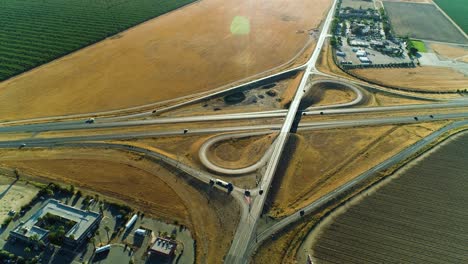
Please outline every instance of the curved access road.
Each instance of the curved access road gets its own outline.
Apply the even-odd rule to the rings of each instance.
[[[269,134],[273,132],[270,131],[262,131],[258,132],[253,132],[237,134],[225,134],[213,137],[209,139],[200,147],[199,152],[199,158],[203,165],[212,171],[222,174],[234,175],[238,175],[250,173],[254,172],[262,167],[267,164],[268,160],[271,156],[275,142],[273,142],[262,157],[255,163],[249,166],[242,168],[235,169],[225,168],[217,165],[210,161],[208,157],[207,158],[207,153],[212,146],[216,143],[222,141],[232,139],[236,139],[249,137]]]

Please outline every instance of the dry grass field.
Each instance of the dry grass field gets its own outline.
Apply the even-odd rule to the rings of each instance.
[[[197,263],[219,263],[230,244],[231,238],[238,220],[238,207],[229,196],[216,192],[212,192],[208,195],[203,191],[199,191],[195,188],[196,182],[188,183],[177,176],[171,168],[157,164],[137,154],[121,152],[109,149],[37,149],[24,151],[6,150],[2,151],[0,162],[1,167],[17,168],[23,173],[47,181],[55,181],[70,184],[122,200],[136,208],[155,217],[172,221],[176,220],[188,226],[194,233],[197,242]],[[225,230],[221,234],[219,230]]]
[[[287,215],[308,204],[381,162],[387,159],[447,123],[438,121],[437,123],[425,123],[411,125],[337,129],[300,132],[295,142],[288,147],[294,150],[284,174],[276,178],[273,184],[279,190],[273,195],[272,207],[269,214],[274,217],[279,217]]]
[[[330,215],[324,223],[315,229],[311,235],[314,240],[311,252],[316,263],[363,263],[371,260],[377,263],[393,262],[404,263],[464,263],[468,261],[466,250],[468,215],[468,209],[463,201],[468,198],[466,190],[468,183],[466,178],[467,162],[468,133],[451,140],[410,164],[407,168],[356,198],[343,208]]]
[[[432,43],[431,42],[430,47],[434,52],[440,56],[445,59],[449,59],[454,60],[466,62],[468,63],[468,47],[456,46],[452,45],[448,45],[437,43]]]
[[[331,0],[297,1],[276,0],[270,1],[237,1],[203,0],[142,24],[125,32],[0,84],[0,119],[7,120],[90,112],[117,109],[162,101],[209,90],[271,69],[288,62],[298,54],[310,40],[307,30],[318,27],[330,4]]]
[[[415,67],[417,68],[399,69],[398,68],[392,69],[378,69],[350,70],[350,72],[379,85],[389,85],[393,87],[405,88],[416,91],[455,91],[458,89],[465,89],[468,85],[468,77],[458,71],[449,68],[435,67]]]
[[[208,154],[208,158],[217,165],[226,168],[231,168],[235,169],[249,166],[257,162],[265,154],[266,150],[270,147],[276,136],[272,134],[269,135],[235,139],[219,142],[213,145]]]

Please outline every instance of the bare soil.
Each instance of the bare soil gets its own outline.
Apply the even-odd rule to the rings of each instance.
[[[38,68],[0,84],[0,119],[7,120],[111,110],[157,102],[211,90],[220,86],[287,64],[293,59],[303,60],[302,56],[296,57],[310,41],[308,30],[318,27],[330,5],[331,0],[297,1],[278,0],[253,2],[246,0],[239,1],[203,0],[144,23],[120,34],[118,38],[111,38]]]
[[[15,181],[15,178],[5,176],[0,174],[0,224],[9,216],[8,214],[10,210],[14,211],[19,212],[22,205],[29,203],[36,194],[38,193],[39,189],[30,184],[26,184],[20,181]]]

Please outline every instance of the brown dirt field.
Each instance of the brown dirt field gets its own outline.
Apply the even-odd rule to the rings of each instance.
[[[380,85],[389,85],[394,87],[398,87],[412,89],[416,91],[420,90],[435,91],[455,91],[458,89],[464,89],[468,87],[468,77],[462,73],[449,68],[435,67],[415,67],[417,68],[399,69],[378,69],[350,70],[350,72]]]
[[[222,167],[235,169],[249,166],[257,162],[265,153],[268,148],[269,148],[276,137],[272,133],[270,135],[236,139],[219,142],[213,145],[208,154],[208,158],[214,163]]]
[[[197,263],[220,263],[224,254],[228,248],[238,220],[238,208],[234,201],[224,194],[212,191],[209,206],[208,205],[208,195],[193,188],[195,183],[189,184],[175,175],[170,167],[162,166],[133,153],[125,153],[109,149],[38,149],[19,152],[12,150],[4,150],[0,159],[1,166],[16,167],[25,173],[36,176],[47,181],[51,180],[66,183],[72,183],[79,187],[89,189],[124,201],[155,217],[179,221],[185,224],[192,230],[197,241]],[[221,234],[219,230],[226,230]]]
[[[433,50],[436,53],[440,56],[444,57],[448,59],[453,59],[460,58],[460,59],[457,60],[463,61],[468,63],[468,48],[466,47],[455,46],[436,43],[431,43],[430,46]]]
[[[448,122],[435,122],[400,126],[384,126],[380,127],[339,129],[305,132],[299,133],[295,152],[284,175],[279,183],[281,187],[276,194],[269,215],[279,217],[290,214],[299,208],[315,200],[372,167],[395,154],[438,128],[444,126]]]
[[[6,120],[111,110],[157,102],[206,91],[265,71],[286,63],[302,50],[310,38],[307,31],[318,26],[330,5],[331,0],[297,1],[278,0],[268,1],[239,1],[203,0],[142,24],[120,34],[118,38],[111,38],[43,66],[0,84],[0,99],[3,103],[0,107],[0,118]],[[244,33],[234,30],[237,21],[242,21],[242,17],[249,22],[250,31]]]
[[[0,224],[8,217],[8,212],[11,210],[18,212],[20,211],[21,207],[31,201],[34,196],[38,193],[39,189],[31,185],[26,184],[21,181],[15,181],[15,178],[6,176],[2,173],[0,176],[0,191],[1,195],[0,204]]]

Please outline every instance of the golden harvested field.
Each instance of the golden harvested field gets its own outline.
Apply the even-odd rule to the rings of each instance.
[[[467,62],[468,64],[468,48],[466,47],[462,47],[458,46],[441,44],[437,43],[431,43],[429,48],[432,48],[434,52],[443,57],[447,59],[456,59],[460,61]]]
[[[207,202],[208,198],[206,193],[198,191],[191,185],[174,174],[171,168],[160,165],[146,159],[138,154],[121,152],[109,149],[37,149],[24,151],[6,150],[1,152],[0,164],[2,167],[17,168],[23,173],[49,181],[57,181],[71,184],[107,195],[124,201],[137,208],[155,217],[173,221],[178,220],[190,228],[198,241],[197,252],[197,263],[219,263],[230,244],[231,238],[238,220],[238,207],[230,197],[217,192],[210,192],[210,206]],[[225,230],[221,234],[219,230]]]
[[[297,1],[280,0],[262,1],[243,0],[239,1],[203,0],[147,22],[113,37],[0,84],[0,119],[7,120],[90,112],[117,109],[167,100],[209,90],[265,71],[287,63],[301,52],[310,39],[307,30],[318,27],[330,4],[331,0]]]
[[[285,173],[275,184],[281,186],[275,195],[270,215],[277,217],[287,215],[308,204],[372,167],[392,156],[423,137],[446,124],[446,122],[436,122],[399,126],[389,126],[322,130],[299,133],[294,143],[296,150],[292,155]]]
[[[449,68],[435,67],[415,67],[417,68],[400,69],[396,68],[382,69],[378,69],[350,70],[350,72],[380,85],[387,85],[395,87],[410,89],[417,91],[425,90],[430,91],[455,91],[458,89],[463,89],[468,88],[468,77],[458,71]]]

